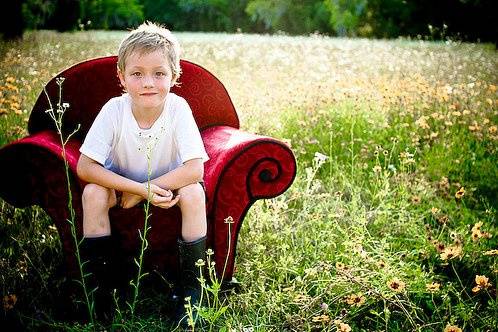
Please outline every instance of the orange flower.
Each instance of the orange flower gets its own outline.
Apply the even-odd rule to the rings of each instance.
[[[443,332],[462,332],[462,331],[459,327],[454,325],[450,325],[448,324],[445,328]]]
[[[404,290],[406,285],[405,282],[404,282],[398,278],[397,279],[396,277],[391,280],[387,282],[388,287],[392,290],[399,293],[403,291]]]
[[[17,298],[15,294],[10,294],[3,297],[3,304],[4,310],[8,310],[13,309],[15,305],[17,302]]]

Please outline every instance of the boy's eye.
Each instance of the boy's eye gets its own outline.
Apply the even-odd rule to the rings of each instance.
[[[137,76],[137,77],[141,76],[141,73],[139,72],[134,72],[133,71],[132,76]]]
[[[156,76],[164,76],[167,75],[163,72],[156,72]]]

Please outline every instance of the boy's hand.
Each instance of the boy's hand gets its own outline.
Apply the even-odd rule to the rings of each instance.
[[[158,186],[151,183],[150,186],[150,193],[147,190],[146,186],[146,196],[148,192],[149,194],[149,198],[152,205],[160,207],[166,209],[171,207],[175,205],[178,201],[180,197],[179,194],[174,198],[172,191],[163,189]]]

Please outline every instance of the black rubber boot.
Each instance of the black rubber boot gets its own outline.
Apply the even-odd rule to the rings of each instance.
[[[113,270],[111,266],[112,263],[113,241],[111,236],[101,236],[103,237],[84,238],[80,246],[80,253],[82,262],[86,262],[83,267],[85,274],[91,274],[85,279],[87,292],[91,292],[95,289],[90,298],[94,303],[95,318],[100,322],[106,324],[112,322],[112,307],[113,301],[112,292],[113,286],[111,274]]]
[[[199,305],[202,289],[199,280],[201,277],[200,267],[195,264],[202,259],[205,263],[206,237],[205,236],[197,240],[190,242],[185,242],[179,239],[178,242],[180,275],[180,284],[181,300],[179,303],[177,310],[177,321],[184,327],[188,327],[188,319],[187,312],[185,308],[186,303],[185,298],[190,297],[190,303],[193,310],[193,315],[194,323],[197,319],[197,314],[195,307]]]

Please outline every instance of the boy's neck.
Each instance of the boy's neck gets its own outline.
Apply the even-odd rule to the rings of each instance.
[[[154,109],[140,109],[132,105],[132,112],[138,125],[141,129],[147,129],[151,128],[162,113],[164,108],[164,105],[161,107]]]

